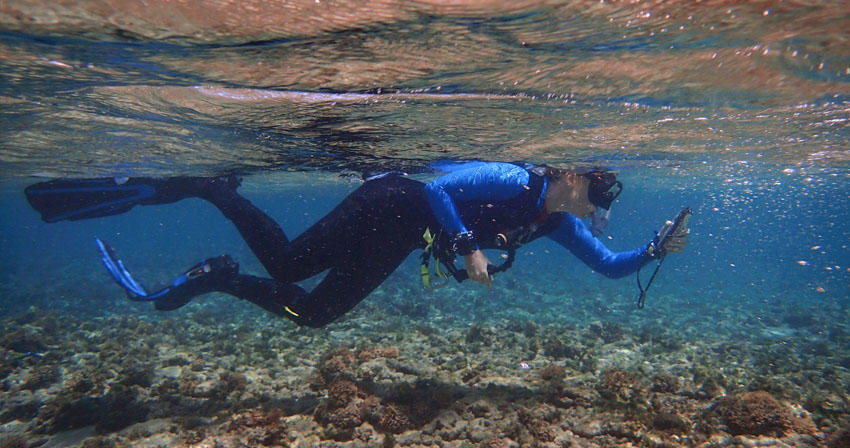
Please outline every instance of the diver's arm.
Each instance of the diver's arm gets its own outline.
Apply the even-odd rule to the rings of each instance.
[[[566,248],[594,270],[610,278],[620,278],[635,272],[654,258],[647,252],[648,245],[634,250],[622,252],[614,252],[607,248],[603,243],[593,236],[583,221],[568,213],[564,213],[559,226],[547,236]]]
[[[529,181],[528,171],[516,165],[504,163],[477,163],[469,167],[442,176],[427,184],[425,188],[428,201],[440,224],[452,238],[458,253],[464,257],[464,263],[470,279],[489,287],[491,278],[487,271],[488,259],[480,249],[474,235],[461,219],[457,206],[457,201],[498,201],[512,198],[524,190]]]
[[[493,162],[495,163],[479,163],[463,169],[446,174],[426,184],[425,190],[430,205],[442,227],[451,235],[465,232],[469,230],[462,221],[456,205],[457,201],[483,200],[496,201],[509,199],[522,192],[529,181],[529,175],[528,171],[514,164]]]

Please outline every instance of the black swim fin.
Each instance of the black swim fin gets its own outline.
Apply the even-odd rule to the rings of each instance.
[[[50,223],[65,220],[77,220],[119,214],[128,211],[135,205],[154,197],[158,191],[149,179],[105,178],[107,179],[57,179],[32,185],[25,189],[25,194],[31,206],[41,214],[43,220]]]
[[[50,223],[66,220],[78,220],[113,215],[126,212],[136,205],[141,204],[147,205],[172,203],[188,197],[210,198],[229,192],[235,192],[241,182],[241,178],[233,175],[226,175],[215,177],[126,178],[74,179],[57,179],[31,185],[25,189],[25,194],[31,206],[41,214],[43,220]]]

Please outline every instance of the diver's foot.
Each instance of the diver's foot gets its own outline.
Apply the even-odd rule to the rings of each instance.
[[[187,198],[194,197],[209,200],[234,194],[241,183],[241,178],[234,175],[226,175],[214,177],[176,177],[160,179],[152,178],[131,178],[128,182],[136,184],[147,184],[154,188],[155,193],[152,197],[141,202],[148,205],[172,203]]]
[[[181,275],[167,288],[159,293],[161,296],[154,301],[156,310],[170,311],[181,307],[191,301],[195,296],[210,292],[223,290],[238,274],[238,264],[227,254],[202,261]]]
[[[198,190],[198,197],[209,200],[235,194],[237,189],[241,184],[242,178],[235,175],[226,175],[217,177],[203,178],[193,178],[200,184]]]

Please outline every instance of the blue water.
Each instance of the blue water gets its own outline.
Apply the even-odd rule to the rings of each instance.
[[[647,311],[632,310],[637,291],[633,277],[614,281],[599,275],[587,275],[590,270],[562,248],[544,238],[522,249],[514,268],[496,281],[496,290],[509,295],[516,284],[546,282],[546,289],[563,298],[562,305],[551,311],[568,315],[571,303],[601,294],[611,308],[627,314],[655,313],[654,306],[662,302],[668,312],[691,313],[691,307],[751,307],[756,314],[771,314],[778,306],[813,310],[824,306],[847,308],[848,228],[842,222],[847,206],[846,175],[837,170],[821,169],[818,181],[808,181],[798,174],[746,172],[718,188],[689,179],[656,177],[647,182],[626,171],[621,177],[627,187],[614,208],[613,218],[603,239],[612,250],[627,250],[645,244],[665,219],[671,219],[678,209],[687,205],[694,210],[690,242],[684,253],[669,258],[652,290]],[[96,220],[48,224],[40,222],[38,214],[29,208],[19,190],[7,187],[4,192],[3,273],[5,311],[21,310],[36,302],[41,306],[72,306],[78,309],[126,306],[138,311],[146,308],[125,302],[98,260],[94,237],[105,239],[127,254],[125,262],[151,283],[165,284],[175,273],[203,258],[221,253],[232,253],[248,272],[262,275],[263,271],[235,230],[212,205],[195,199],[154,207],[138,207],[125,214]],[[293,186],[273,186],[273,193],[262,192],[267,179],[244,179],[244,194],[274,217],[292,238],[326,213],[359,184],[334,180],[333,176],[326,178],[326,186],[305,191]],[[389,281],[416,286],[418,282],[418,252]],[[652,270],[652,264],[642,271],[644,283]],[[48,295],[39,289],[50,286]],[[481,290],[480,295],[496,294]]]
[[[302,446],[346,446],[353,436],[329,425],[331,383],[324,365],[340,345],[360,354],[376,347],[397,347],[400,355],[373,364],[360,357],[344,375],[385,408],[391,404],[415,417],[416,410],[393,395],[432,381],[454,390],[451,408],[472,428],[483,399],[501,410],[486,417],[492,436],[513,447],[553,443],[532,427],[528,415],[545,415],[566,446],[699,445],[715,434],[730,444],[734,426],[720,410],[749,391],[766,390],[795,412],[810,414],[817,429],[767,433],[786,446],[839,446],[850,437],[850,211],[850,63],[845,46],[850,17],[844,1],[802,5],[740,3],[494,2],[290,2],[276,9],[262,2],[215,2],[200,8],[190,2],[89,2],[68,6],[45,2],[4,2],[0,9],[0,425],[0,444],[61,442],[65,430],[94,427],[100,441],[144,447],[149,434],[165,445],[198,439],[233,446],[255,445],[238,413],[277,410],[315,426],[268,420]],[[496,276],[491,290],[468,282],[430,291],[421,286],[418,251],[352,311],[322,330],[302,329],[224,294],[210,294],[168,314],[128,299],[101,265],[94,238],[110,242],[139,281],[153,290],[201,259],[227,252],[240,263],[241,272],[264,276],[263,268],[219,210],[199,199],[133,209],[120,215],[76,222],[43,223],[21,193],[26,186],[49,178],[236,174],[244,179],[239,192],[266,211],[292,239],[327,213],[372,173],[400,169],[425,182],[439,175],[438,161],[522,161],[566,167],[606,166],[616,170],[625,187],[602,239],[615,252],[642,246],[684,206],[694,210],[688,246],[665,260],[641,310],[635,276],[605,279],[545,237],[520,249],[512,269]],[[363,410],[364,445],[389,444],[383,434],[395,432],[402,447],[434,436],[433,417],[390,430]],[[607,373],[623,370],[637,377],[636,399],[605,398]],[[199,398],[194,387],[222,384],[235,372],[249,375],[244,393]],[[660,410],[685,419],[677,436],[657,420]],[[649,384],[658,375],[671,375],[680,389],[659,391]],[[584,412],[607,424],[633,428],[596,434]],[[565,368],[564,385],[542,381],[544,368]],[[143,410],[116,419],[86,406]],[[586,353],[577,358],[551,352],[556,341]],[[482,442],[465,430],[442,446]],[[645,286],[655,267],[653,262],[638,274]],[[115,432],[132,424],[144,425],[127,436]],[[172,429],[154,427],[161,417]],[[89,391],[79,377],[93,379]],[[320,278],[302,282],[309,290]]]

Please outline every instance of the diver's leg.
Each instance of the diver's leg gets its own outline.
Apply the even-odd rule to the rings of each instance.
[[[429,210],[424,194],[424,184],[405,178],[391,177],[365,183],[349,195],[335,208],[296,238],[290,242],[277,223],[246,199],[238,195],[234,189],[223,189],[203,198],[216,206],[235,226],[272,278],[281,282],[290,283],[303,280],[335,266],[343,259],[368,257],[375,245],[391,243],[392,236],[400,227],[421,237]]]
[[[201,197],[216,206],[225,217],[232,222],[248,246],[267,271],[274,276],[273,272],[280,268],[280,264],[286,261],[280,255],[287,253],[289,240],[277,222],[247,199],[239,195],[235,189],[221,189],[207,194]]]
[[[381,263],[369,263],[332,269],[321,283],[306,295],[293,303],[289,308],[299,316],[294,321],[299,324],[314,327],[321,327],[335,320],[353,308],[382,283],[404,260],[409,253],[400,253],[396,259],[383,259]]]
[[[377,215],[366,216],[363,221],[367,225],[360,228],[356,236],[350,235],[346,251],[336,259],[335,265],[315,288],[307,294],[289,302],[289,310],[297,315],[293,320],[299,324],[314,327],[320,327],[336,319],[354,307],[383,282],[405,259],[414,250],[422,246],[422,236],[426,223],[420,214],[419,204],[408,203],[401,207],[396,207],[389,203],[385,203]],[[375,216],[379,217],[378,222],[370,222]]]
[[[290,243],[273,220],[233,189],[222,189],[202,197],[212,203],[232,222],[271,275],[272,279],[243,275],[237,275],[216,289],[251,302],[277,315],[287,317],[300,325],[320,327],[334,320],[352,308],[384,281],[411,252],[422,244],[421,237],[430,217],[422,183],[404,178],[388,178],[377,181],[368,182],[347,197],[332,211]],[[327,269],[331,269],[321,283],[309,293],[291,283],[313,276]]]
[[[383,183],[368,183],[350,195],[333,211],[290,244],[286,254],[290,258],[286,266],[297,273],[304,264],[310,270],[320,263],[314,258],[318,252],[330,270],[322,281],[311,291],[307,292],[292,284],[293,280],[269,279],[240,275],[221,290],[251,302],[277,315],[289,318],[298,324],[313,327],[321,327],[334,320],[354,307],[383,282],[405,259],[412,251],[422,246],[422,236],[430,215],[424,202],[424,191],[421,183],[401,178]],[[286,272],[280,276],[286,278]]]
[[[354,307],[383,282],[404,260],[411,250],[399,247],[389,257],[386,250],[381,256],[355,262],[331,269],[321,283],[309,293],[296,285],[280,282],[276,280],[245,275],[239,275],[222,287],[221,291],[249,301],[278,316],[285,317],[300,325],[317,328],[330,323]]]
[[[323,281],[309,293],[294,284],[281,282],[271,279],[236,273],[237,266],[226,255],[212,259],[214,267],[210,268],[210,261],[202,262],[180,276],[173,284],[159,292],[143,299],[153,301],[156,309],[162,311],[171,311],[186,305],[196,296],[211,292],[222,292],[250,302],[278,316],[288,318],[300,325],[318,328],[330,323],[354,307],[386,279],[389,274],[403,261],[407,254],[399,250],[397,256],[331,269]]]
[[[279,282],[273,279],[240,274],[220,290],[223,292],[232,295],[240,299],[249,301],[258,306],[278,316],[293,318],[298,317],[286,308],[292,303],[300,300],[308,294],[297,285]]]
[[[336,208],[291,243],[277,224],[249,201],[236,193],[237,184],[224,177],[222,182],[201,181],[197,184],[188,184],[194,195],[212,202],[232,221],[274,279],[267,279],[237,274],[238,266],[228,257],[224,256],[202,262],[177,278],[172,284],[153,294],[146,293],[132,277],[108,245],[99,241],[104,263],[117,282],[136,300],[154,300],[158,310],[178,309],[197,295],[214,291],[221,291],[243,298],[277,314],[288,305],[294,312],[288,316],[301,325],[322,326],[352,308],[382,282],[404,259],[411,251],[422,245],[421,236],[430,219],[423,184],[404,178],[388,178],[366,183],[348,197]],[[317,288],[308,293],[291,284],[330,268],[330,272]],[[185,195],[187,184],[178,182],[169,187]]]

